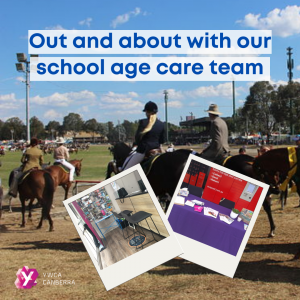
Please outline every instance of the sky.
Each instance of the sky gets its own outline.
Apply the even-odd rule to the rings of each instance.
[[[25,75],[16,71],[16,53],[21,52],[28,53],[28,30],[60,29],[95,30],[240,30],[266,29],[273,31],[271,62],[271,84],[287,84],[287,47],[293,47],[294,69],[294,80],[300,81],[300,4],[295,1],[274,0],[270,1],[226,1],[218,0],[204,1],[200,0],[130,1],[75,0],[71,1],[34,1],[0,1],[0,49],[2,58],[0,64],[0,118],[3,122],[12,117],[18,117],[25,122]],[[157,102],[159,109],[158,117],[163,121],[165,117],[163,90],[169,91],[168,109],[168,121],[179,126],[180,120],[192,114],[197,118],[204,117],[211,102],[217,104],[224,117],[233,116],[232,82],[211,82],[207,81],[187,82],[81,82],[60,81],[62,82],[30,82],[30,117],[37,116],[45,125],[52,120],[62,122],[63,118],[71,112],[79,113],[84,121],[94,118],[99,122],[112,121],[116,124],[125,120],[133,121],[144,118],[143,107],[149,101]],[[235,82],[236,108],[242,106],[253,82]]]

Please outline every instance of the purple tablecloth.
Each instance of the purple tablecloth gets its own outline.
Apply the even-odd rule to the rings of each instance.
[[[244,227],[244,223],[236,220],[232,223],[228,224],[220,220],[219,215],[215,218],[204,215],[204,208],[201,213],[194,211],[194,208],[189,206],[183,206],[174,204],[168,219],[173,231],[180,234],[220,250],[230,254],[236,256],[244,236],[245,232]],[[230,215],[231,210],[219,205],[190,194],[185,200],[193,200],[195,199],[204,202],[204,207],[209,207],[225,215]]]

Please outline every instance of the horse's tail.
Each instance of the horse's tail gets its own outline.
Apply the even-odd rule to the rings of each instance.
[[[106,179],[110,178],[112,173],[114,170],[112,165],[112,161],[110,161],[107,166],[106,174],[106,178],[104,179]]]
[[[0,220],[2,216],[2,207],[3,193],[3,189],[1,185],[0,188]]]
[[[14,174],[14,170],[10,172],[8,183],[10,187],[12,182],[12,180],[13,182]]]
[[[42,198],[43,198],[45,210],[44,209],[42,210],[43,216],[43,218],[47,218],[47,216],[50,211],[51,207],[53,203],[54,194],[55,190],[54,180],[50,173],[46,172],[45,171],[43,175],[45,183],[45,189],[44,187]]]

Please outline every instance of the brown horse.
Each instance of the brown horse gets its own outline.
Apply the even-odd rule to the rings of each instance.
[[[77,155],[78,151],[78,148],[72,148],[74,147],[68,149],[69,151],[69,153],[76,153]]]
[[[62,186],[65,191],[65,198],[63,199],[67,199],[69,190],[72,183],[69,180],[69,173],[68,173],[59,165],[53,165],[46,169],[50,173],[54,180],[55,189],[56,191],[57,186]],[[80,176],[82,159],[80,160],[73,160],[69,161],[75,168],[75,170],[76,176]]]
[[[19,195],[22,207],[22,222],[21,227],[25,227],[25,202],[30,199],[29,206],[29,218],[31,218],[31,210],[32,204],[34,199],[37,198],[39,203],[42,207],[42,212],[41,219],[36,229],[40,229],[42,226],[42,222],[44,218],[47,218],[49,222],[49,231],[53,231],[53,222],[50,215],[50,212],[53,201],[54,191],[55,191],[53,178],[48,172],[41,170],[34,170],[29,173],[19,185],[18,188]]]
[[[279,185],[283,183],[288,177],[289,171],[295,168],[297,168],[295,175],[296,179],[297,192],[300,196],[300,182],[297,177],[299,177],[300,171],[300,162],[295,160],[295,162],[293,157],[290,163],[289,158],[289,153],[287,148],[279,148],[267,152],[261,156],[255,159],[253,166],[254,171],[261,179],[263,181],[271,185]],[[294,259],[298,259],[300,256],[300,249],[295,255]],[[296,148],[296,153],[297,157],[300,157],[298,153],[300,150]]]

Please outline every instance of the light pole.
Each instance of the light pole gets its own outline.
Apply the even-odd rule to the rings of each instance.
[[[52,142],[53,140],[53,135],[55,131],[56,130],[52,128],[51,130],[52,136]]]
[[[164,90],[163,95],[164,93],[165,107],[165,112],[166,128],[166,139],[167,143],[169,143],[168,130],[168,122],[167,107],[168,95],[168,91],[166,90]]]
[[[14,130],[15,129],[11,129],[12,141],[14,141],[14,136],[13,138]]]
[[[287,51],[288,58],[287,62],[288,74],[287,74],[289,79],[288,84],[291,84],[292,82],[293,74],[292,70],[294,67],[294,62],[292,58],[291,58],[293,53],[291,51],[294,49],[290,47],[288,47],[287,49],[288,53]],[[293,108],[292,98],[289,99],[290,113],[290,131],[291,135],[294,135],[293,112],[292,108]]]
[[[16,63],[16,67],[17,71],[21,72],[25,72],[26,76],[26,82],[25,80],[26,88],[26,118],[27,136],[27,140],[30,141],[30,131],[29,112],[29,98],[30,80],[29,76],[30,70],[30,61],[28,61],[26,56],[25,53],[17,53],[17,57],[18,63]],[[31,57],[38,57],[38,55],[31,55]]]

